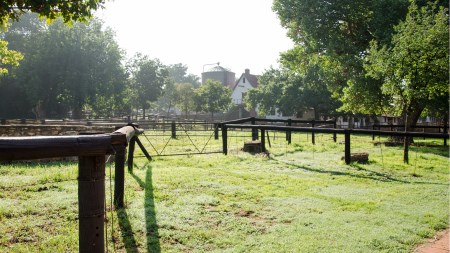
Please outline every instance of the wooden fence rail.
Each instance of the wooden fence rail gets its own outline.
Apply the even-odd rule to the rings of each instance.
[[[344,156],[346,164],[351,163],[351,143],[350,145],[351,138],[351,134],[356,134],[371,135],[373,134],[381,136],[395,136],[404,137],[404,161],[408,163],[408,150],[409,142],[408,138],[412,137],[435,138],[441,138],[445,140],[449,138],[449,133],[434,133],[412,132],[397,132],[373,130],[361,129],[344,129],[324,128],[302,127],[279,126],[273,125],[257,125],[235,124],[221,124],[222,132],[223,152],[226,156],[228,152],[227,141],[227,132],[229,128],[254,129],[261,131],[261,143],[263,152],[266,149],[264,145],[264,138],[263,134],[268,130],[289,132],[324,133],[337,134],[344,134],[345,146],[345,156]]]
[[[104,233],[105,198],[105,155],[115,154],[115,176],[114,203],[119,206],[123,206],[124,174],[125,150],[131,139],[143,132],[132,125],[128,125],[110,134],[90,134],[74,136],[68,136],[18,137],[12,137],[0,138],[0,161],[11,161],[73,156],[78,156],[78,196],[79,218],[79,252],[104,252],[105,248]]]

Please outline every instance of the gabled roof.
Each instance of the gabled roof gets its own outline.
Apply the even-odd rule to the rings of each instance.
[[[250,84],[253,88],[257,88],[259,84],[258,81],[258,77],[260,76],[250,74],[248,69],[246,69],[246,72],[242,74],[238,80],[237,80],[235,84],[232,88],[233,91],[242,78],[245,78]]]

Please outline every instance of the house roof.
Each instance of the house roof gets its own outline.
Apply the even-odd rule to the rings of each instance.
[[[236,82],[234,86],[232,87],[233,89],[234,90],[242,78],[246,78],[246,79],[250,84],[253,88],[257,88],[259,84],[258,81],[258,77],[260,76],[250,74],[250,72],[247,68],[245,72],[245,74],[244,72]]]

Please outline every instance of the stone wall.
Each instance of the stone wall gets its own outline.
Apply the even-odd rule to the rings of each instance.
[[[115,127],[109,126],[81,126],[59,125],[0,125],[0,136],[3,137],[29,136],[52,136],[73,135],[77,135],[80,133],[111,133],[115,131]]]

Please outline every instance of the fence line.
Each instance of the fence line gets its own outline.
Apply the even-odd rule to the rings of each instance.
[[[79,170],[78,181],[79,234],[79,252],[104,252],[105,247],[104,234],[105,196],[105,155],[115,154],[115,175],[114,203],[119,206],[123,206],[124,173],[125,151],[126,147],[130,141],[143,131],[131,125],[119,129],[111,134],[83,134],[75,136],[13,137],[0,138],[0,161],[9,161],[74,156],[78,156],[78,166]]]
[[[375,130],[357,129],[338,129],[330,128],[296,127],[287,126],[265,125],[232,124],[221,124],[222,132],[223,154],[228,155],[227,130],[230,128],[252,129],[261,132],[261,148],[263,152],[266,150],[265,145],[265,133],[269,130],[289,132],[323,133],[340,134],[344,134],[345,144],[345,154],[344,156],[346,165],[351,163],[351,143],[350,145],[351,138],[351,134],[360,134],[386,136],[393,136],[404,137],[404,162],[408,164],[408,148],[410,143],[409,138],[412,137],[435,138],[440,138],[444,139],[444,145],[446,145],[446,141],[449,137],[449,133],[434,133],[412,132],[396,132]],[[254,136],[252,133],[252,139]]]

